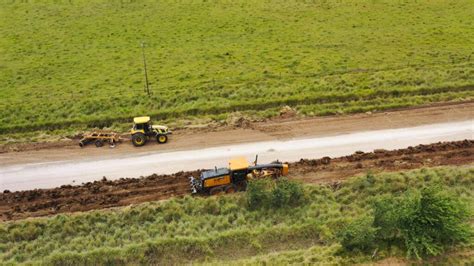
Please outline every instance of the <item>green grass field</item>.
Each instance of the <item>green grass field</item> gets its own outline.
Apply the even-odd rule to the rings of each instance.
[[[245,193],[207,198],[187,196],[160,202],[152,202],[129,207],[75,214],[66,214],[50,217],[0,223],[0,264],[15,265],[20,263],[54,265],[111,265],[134,264],[171,264],[197,262],[217,264],[232,263],[237,265],[270,263],[279,265],[290,263],[321,264],[351,264],[376,260],[394,256],[403,258],[405,254],[399,249],[380,246],[374,258],[361,252],[342,253],[338,235],[348,223],[372,213],[371,207],[375,201],[388,197],[400,195],[407,190],[440,183],[445,191],[468,205],[471,210],[474,202],[474,169],[470,167],[446,167],[373,175],[369,174],[353,178],[343,184],[340,189],[334,190],[328,186],[304,186],[305,199],[295,206],[248,209]],[[459,264],[473,258],[452,255],[441,257],[445,265]],[[455,252],[472,248],[472,240],[462,246],[451,246],[447,252]]]
[[[378,1],[315,1],[199,0],[170,1],[166,0],[56,0],[37,0],[17,1],[1,0],[0,35],[0,135],[72,128],[105,127],[120,128],[134,116],[147,114],[167,122],[191,118],[224,119],[230,112],[241,111],[260,116],[273,116],[284,105],[294,106],[302,115],[318,115],[357,112],[448,101],[474,100],[474,2],[470,0],[450,1]],[[152,97],[146,97],[140,46],[141,41],[145,42]]]

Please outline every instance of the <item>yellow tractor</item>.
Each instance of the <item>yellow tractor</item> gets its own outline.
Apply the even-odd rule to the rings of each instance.
[[[147,141],[151,138],[156,138],[157,142],[160,144],[166,143],[168,140],[168,135],[172,134],[168,127],[160,125],[152,125],[151,120],[149,116],[144,116],[142,117],[135,117],[133,120],[133,126],[131,130],[132,141],[133,145],[137,147],[145,145]]]
[[[231,193],[245,190],[247,186],[247,182],[252,179],[269,177],[276,178],[287,175],[288,173],[288,164],[286,164],[276,161],[269,164],[258,164],[256,159],[254,165],[249,165],[248,161],[244,158],[237,158],[229,161],[229,168],[217,168],[210,170],[203,171],[199,178],[189,177],[192,193],[198,193],[214,195],[224,193]]]

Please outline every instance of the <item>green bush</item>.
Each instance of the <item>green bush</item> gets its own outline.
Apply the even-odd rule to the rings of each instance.
[[[265,179],[256,179],[258,180],[253,180],[248,183],[246,194],[247,204],[249,208],[254,210],[260,208],[264,206],[268,206],[270,199],[271,195],[268,188],[270,184],[269,180]]]
[[[468,223],[469,216],[467,207],[454,196],[442,192],[441,187],[428,187],[428,188],[408,194],[399,207],[400,215],[398,222],[399,227],[406,244],[408,255],[418,257],[426,255],[437,255],[442,253],[445,248],[460,242],[465,242],[471,237],[470,227]]]
[[[373,227],[373,217],[367,216],[363,216],[365,217],[358,218],[349,223],[338,235],[338,237],[343,248],[349,251],[362,251],[367,252],[373,249],[375,245],[376,234],[378,230],[377,228]]]
[[[263,207],[269,207],[278,208],[290,206],[296,206],[302,204],[304,201],[304,192],[303,185],[295,181],[291,181],[285,178],[282,178],[275,181],[274,182],[268,179],[264,179],[254,180],[249,183],[247,190],[247,204],[250,209],[255,209]]]
[[[411,190],[405,193],[400,197],[387,198],[375,204],[375,210],[374,225],[380,228],[378,239],[384,241],[388,241],[392,243],[400,243],[406,251],[408,256],[419,258],[427,256],[439,255],[448,247],[454,244],[468,241],[472,235],[471,229],[468,223],[470,215],[468,209],[465,204],[456,197],[443,191],[440,186],[430,186],[417,190]]]
[[[271,202],[272,206],[277,208],[285,206],[295,206],[301,204],[304,200],[304,192],[303,187],[301,184],[294,181],[290,181],[286,178],[282,178],[276,182],[276,186],[273,190],[271,194]]]

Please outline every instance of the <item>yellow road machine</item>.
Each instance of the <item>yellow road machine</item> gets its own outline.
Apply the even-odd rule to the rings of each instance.
[[[147,141],[151,138],[156,138],[157,142],[160,144],[166,143],[168,140],[168,135],[172,134],[168,127],[160,125],[153,125],[149,116],[145,116],[141,117],[135,117],[133,120],[133,126],[131,130],[132,141],[133,145],[137,147],[145,145]]]
[[[237,158],[229,161],[229,168],[217,168],[210,170],[203,171],[199,178],[190,177],[191,190],[193,194],[196,193],[208,194],[213,195],[223,193],[231,193],[245,190],[247,186],[247,182],[252,179],[270,177],[276,178],[288,174],[288,164],[286,164],[276,161],[269,164],[258,164],[256,159],[254,165],[249,165],[248,161],[244,158]]]

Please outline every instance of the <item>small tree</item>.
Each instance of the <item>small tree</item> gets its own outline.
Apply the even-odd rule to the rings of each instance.
[[[269,200],[270,198],[269,185],[269,181],[266,179],[256,179],[258,180],[253,180],[248,183],[247,190],[246,194],[247,204],[250,209],[257,209],[262,207],[268,205]]]
[[[300,183],[283,178],[274,182],[269,179],[261,179],[250,181],[247,188],[247,195],[246,193],[247,204],[250,209],[255,209],[263,207],[270,207],[279,208],[289,206],[296,206],[300,204],[304,201],[304,191],[303,187]]]
[[[338,237],[344,249],[351,251],[359,250],[360,251],[367,252],[374,248],[375,244],[376,234],[378,230],[373,227],[373,217],[367,216],[363,216],[365,217],[358,218],[354,220],[345,226],[343,230],[338,233]]]
[[[438,186],[432,186],[417,190],[413,190],[406,192],[401,198],[393,198],[384,200],[375,205],[375,216],[374,225],[380,228],[378,239],[380,240],[400,242],[404,246],[409,257],[421,258],[421,257],[441,254],[445,248],[457,243],[468,241],[472,234],[468,221],[470,216],[468,209],[459,199],[445,192]]]
[[[291,181],[285,178],[281,178],[276,182],[276,186],[273,190],[271,196],[271,200],[272,206],[276,207],[289,206],[295,206],[300,204],[304,199],[304,191],[302,185],[294,181]]]

